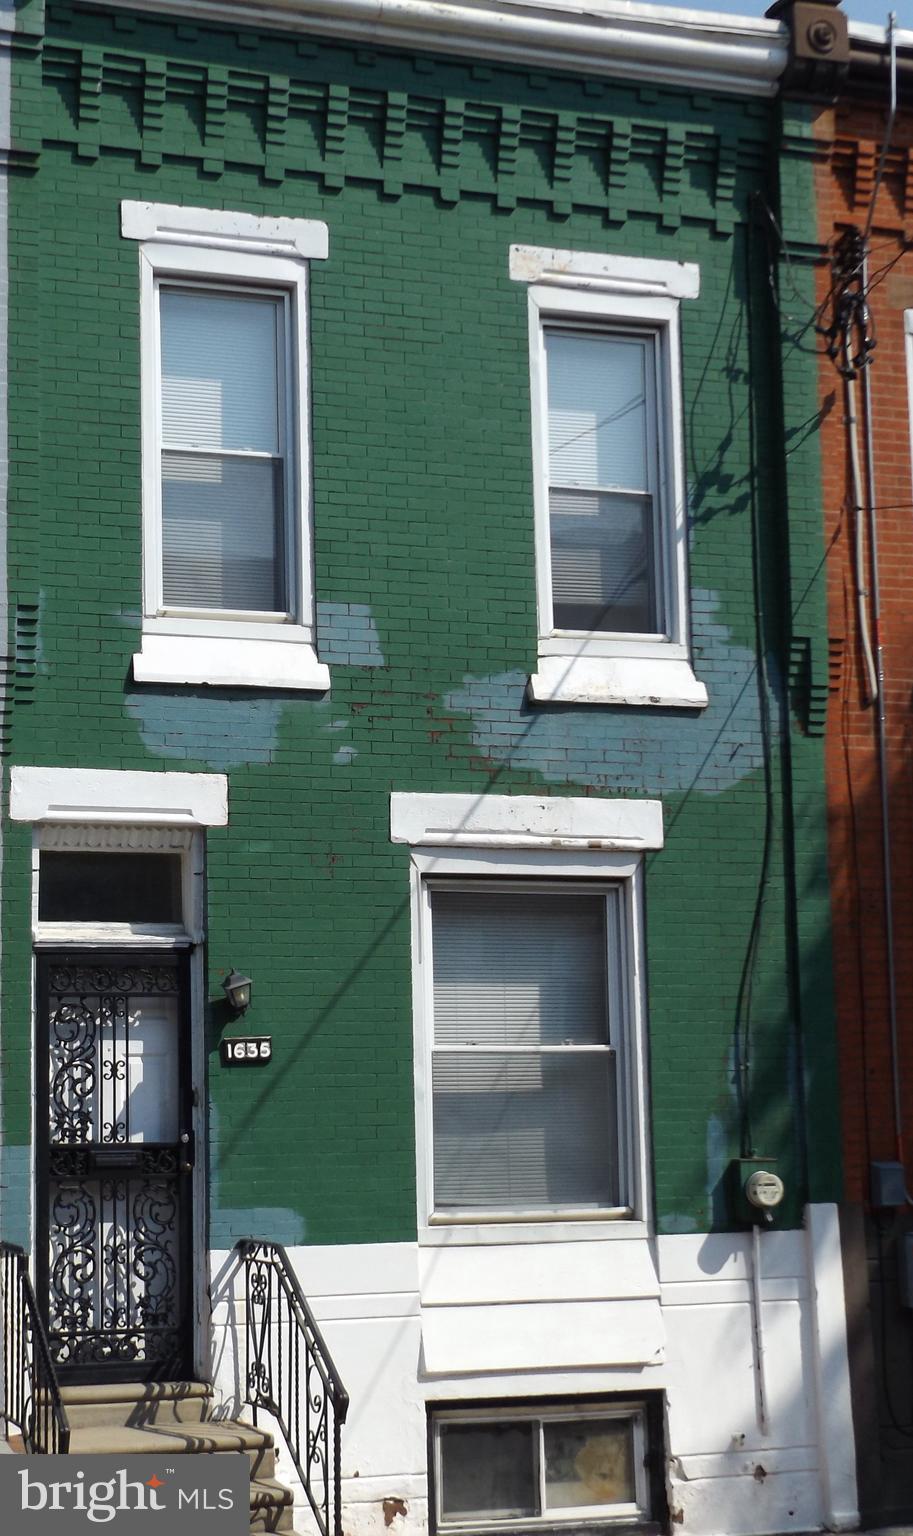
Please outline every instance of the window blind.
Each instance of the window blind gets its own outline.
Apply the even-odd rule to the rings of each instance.
[[[652,337],[628,337],[545,330],[548,392],[549,509],[554,623],[557,628],[588,631],[654,633],[658,628],[655,582],[654,497],[656,443],[652,443],[650,374],[654,343]]]
[[[516,1209],[558,1205],[603,1206],[616,1204],[616,1109],[615,1058],[609,1047],[606,962],[606,896],[439,890],[432,893],[434,1044],[433,1062],[434,1182],[436,1207]]]
[[[641,492],[648,490],[646,384],[648,339],[579,334],[572,331],[546,330],[545,337],[548,383],[550,481],[563,487],[618,488]]]
[[[285,479],[281,426],[282,365],[279,346],[283,308],[279,298],[164,288],[160,292],[161,338],[162,493],[163,592],[165,606],[248,611],[284,611],[287,605],[283,567]]]

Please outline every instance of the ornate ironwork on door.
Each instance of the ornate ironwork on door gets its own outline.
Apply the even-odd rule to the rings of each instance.
[[[189,1374],[190,1178],[193,1160],[189,1094],[186,955],[121,953],[113,955],[46,954],[39,957],[39,1103],[46,1120],[39,1141],[39,1205],[45,1227],[40,1252],[46,1272],[39,1277],[51,1353],[60,1375],[67,1379],[152,1379]]]

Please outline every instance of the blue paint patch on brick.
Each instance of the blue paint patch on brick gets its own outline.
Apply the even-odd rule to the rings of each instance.
[[[365,604],[318,602],[317,610],[318,651],[321,661],[331,666],[335,664],[368,667],[383,667],[385,663],[376,624],[370,606]]]
[[[300,1244],[306,1242],[306,1224],[303,1218],[293,1210],[278,1207],[218,1208],[213,1200],[210,1219],[210,1247],[215,1248],[232,1248],[239,1239],[252,1236],[285,1245]]]
[[[277,747],[279,721],[286,702],[284,698],[260,698],[238,699],[198,693],[136,692],[125,696],[125,710],[138,722],[144,745],[157,755],[204,762],[215,771],[224,771],[237,766],[271,762]]]
[[[3,1212],[3,1237],[5,1241],[16,1243],[28,1250],[31,1245],[30,1199],[32,1184],[31,1150],[28,1146],[8,1145],[3,1147],[0,1177],[0,1202]]]
[[[708,688],[709,706],[697,716],[667,710],[529,705],[526,696],[527,674],[515,671],[467,679],[443,701],[448,712],[472,716],[474,747],[491,762],[537,773],[547,782],[583,784],[605,792],[632,791],[641,794],[683,792],[696,787],[706,794],[720,794],[763,767],[763,743],[759,707],[757,669],[753,651],[732,643],[729,628],[712,618],[720,606],[716,593],[697,590],[693,595],[695,671]]]

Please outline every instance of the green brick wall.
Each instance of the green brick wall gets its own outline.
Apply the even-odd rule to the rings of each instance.
[[[779,353],[767,306],[768,270],[757,254],[756,197],[772,198],[777,121],[771,106],[158,21],[51,6],[42,50],[24,48],[19,61],[11,229],[11,582],[16,641],[11,761],[22,764],[228,772],[231,826],[208,837],[210,998],[231,964],[256,978],[250,1029],[273,1033],[274,1064],[262,1073],[225,1072],[216,1055],[222,1005],[213,1002],[210,1037],[212,1240],[220,1246],[248,1233],[315,1243],[410,1239],[416,1230],[407,851],[388,842],[390,790],[661,796],[667,847],[648,862],[647,901],[653,1154],[659,1230],[686,1231],[727,1224],[722,1175],[745,1135],[786,1175],[792,1224],[805,1194],[803,1072],[823,1082],[831,1069],[826,886],[797,929],[794,872],[811,881],[823,852],[823,784],[813,714],[788,700],[792,602],[777,417]],[[325,219],[331,258],[312,264],[311,317],[317,596],[321,654],[333,668],[329,697],[134,686],[129,668],[140,630],[140,491],[137,251],[118,231],[122,197]],[[694,655],[712,702],[701,717],[658,711],[526,707],[536,641],[525,288],[506,276],[510,242],[698,261],[702,296],[682,306]],[[7,1146],[29,1144],[29,837],[12,828],[5,861],[4,1096]],[[818,1198],[834,1198],[840,1174],[826,1093],[817,1111]],[[814,506],[815,464],[791,468],[792,495]],[[750,1103],[740,1107],[737,1076],[748,1059]]]

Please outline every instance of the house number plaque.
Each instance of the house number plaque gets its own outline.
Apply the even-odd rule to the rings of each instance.
[[[270,1036],[224,1037],[221,1042],[221,1063],[227,1066],[255,1066],[264,1065],[270,1061],[272,1052],[272,1040]]]

